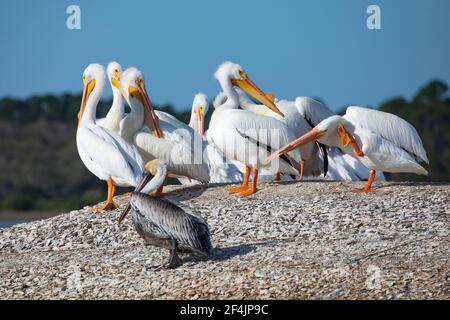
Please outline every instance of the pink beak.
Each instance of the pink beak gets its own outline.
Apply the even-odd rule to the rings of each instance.
[[[204,121],[205,117],[203,113],[199,113],[197,117],[198,125],[199,134],[202,136],[204,135]]]

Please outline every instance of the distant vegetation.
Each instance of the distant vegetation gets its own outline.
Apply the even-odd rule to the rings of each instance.
[[[423,142],[430,164],[424,166],[429,172],[429,176],[420,176],[412,174],[397,174],[387,175],[388,179],[397,180],[430,181],[450,181],[450,99],[447,84],[439,81],[432,81],[420,89],[412,100],[408,101],[401,97],[389,100],[385,102],[380,106],[380,110],[398,115],[412,124],[417,130]]]
[[[0,210],[68,210],[77,208],[103,200],[106,192],[105,186],[85,168],[79,158],[75,143],[76,119],[81,99],[80,95],[63,94],[61,97],[52,95],[33,97],[23,100],[5,98],[0,101]],[[427,177],[412,175],[390,175],[389,179],[402,180],[450,180],[450,170],[447,166],[450,162],[450,101],[447,84],[437,81],[432,81],[419,90],[411,102],[400,97],[386,101],[380,106],[380,110],[396,114],[413,124],[422,138],[431,164],[426,167],[431,174]],[[188,122],[191,111],[177,112],[170,104],[156,108],[169,112],[184,122]],[[104,116],[112,102],[106,101],[99,105],[98,116]]]

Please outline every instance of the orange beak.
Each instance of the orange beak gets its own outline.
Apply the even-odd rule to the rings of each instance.
[[[82,98],[80,108],[80,110],[78,114],[78,128],[79,126],[86,107],[86,105],[90,95],[94,89],[96,84],[96,80],[94,79],[93,79],[88,83],[86,85],[85,81],[84,81]]]
[[[317,140],[318,139],[324,134],[324,132],[320,132],[315,128],[314,128],[308,132],[300,137],[291,142],[283,147],[276,151],[266,158],[265,163],[268,163],[274,159],[299,147]]]
[[[197,115],[198,127],[199,133],[202,137],[204,134],[204,123],[205,117],[203,112],[201,111],[199,111]]]
[[[138,89],[140,93],[143,98],[144,109],[148,111],[146,112],[145,113],[145,121],[151,131],[159,138],[163,138],[164,136],[160,128],[160,124],[159,119],[154,110],[148,94],[144,84],[138,86]]]
[[[284,118],[284,114],[277,108],[271,96],[267,96],[253,81],[251,81],[245,73],[240,73],[244,80],[231,79],[232,84],[238,87],[258,101],[266,106],[274,112],[278,114]]]

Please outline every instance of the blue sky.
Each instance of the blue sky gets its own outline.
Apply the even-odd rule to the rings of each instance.
[[[213,98],[220,88],[212,76],[218,65],[226,59],[241,64],[253,80],[265,91],[272,91],[280,98],[292,99],[300,95],[319,97],[335,110],[349,104],[373,106],[390,97],[400,95],[411,97],[418,87],[432,79],[438,78],[450,83],[450,0],[391,0],[241,1],[234,0],[220,1],[195,0],[185,1],[89,1],[20,0],[0,2],[0,65],[2,72],[0,79],[0,96],[26,97],[33,94],[80,92],[82,71],[91,62],[106,64],[115,59],[125,66],[135,65],[145,73],[149,93],[155,103],[171,103],[179,109],[190,107],[194,93],[202,91]],[[366,29],[366,10],[369,4],[379,4],[382,14],[382,30],[373,31]],[[66,7],[75,3],[81,7],[82,30],[67,30],[66,25]]]

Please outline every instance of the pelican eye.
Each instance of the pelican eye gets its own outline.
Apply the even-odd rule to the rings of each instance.
[[[202,113],[203,113],[203,106],[200,106],[199,108],[199,112]]]
[[[247,77],[246,73],[241,69],[239,70],[239,74],[242,78],[246,79]]]
[[[144,82],[142,78],[138,78],[136,81],[136,82],[140,88],[141,87],[143,90],[144,86]]]

